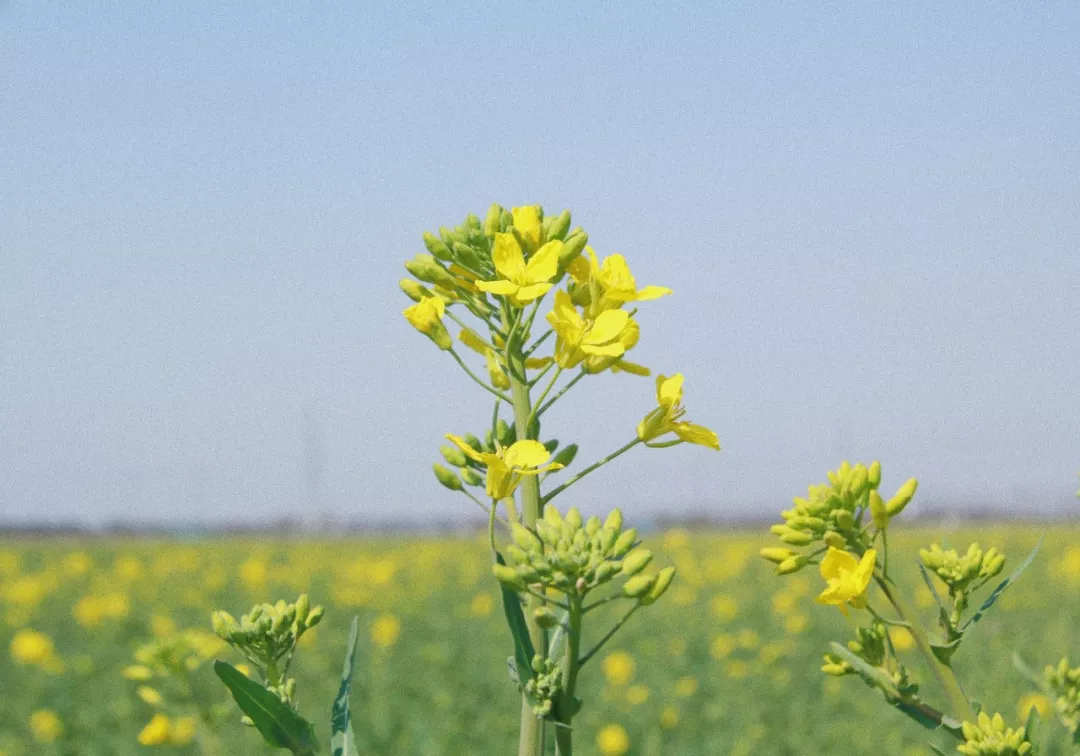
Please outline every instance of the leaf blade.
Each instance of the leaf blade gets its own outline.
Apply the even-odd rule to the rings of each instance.
[[[347,645],[347,650],[342,673],[342,678],[338,693],[333,702],[331,712],[331,756],[358,756],[355,737],[351,725],[350,697],[358,633],[358,617],[353,618]]]
[[[229,690],[238,706],[251,720],[266,742],[275,748],[285,748],[296,754],[314,754],[319,748],[312,724],[280,700],[276,695],[261,684],[247,677],[229,663],[218,660],[214,664],[214,671]]]

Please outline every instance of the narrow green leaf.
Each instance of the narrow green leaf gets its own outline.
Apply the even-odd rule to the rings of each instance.
[[[936,587],[929,573],[921,561],[917,562],[922,578],[929,589],[939,609],[939,622],[943,628],[949,627],[949,610],[938,592]]]
[[[358,617],[354,617],[350,631],[339,691],[333,702],[331,716],[331,756],[358,756],[355,737],[351,727],[350,696],[358,633]]]
[[[928,747],[936,754],[940,756],[947,756],[946,752],[944,751],[936,745],[931,743],[927,743]]]
[[[1037,707],[1031,705],[1025,724],[1025,736],[1028,741],[1034,745],[1039,733],[1040,725],[1040,719]]]
[[[1030,667],[1016,651],[1012,655],[1013,666],[1028,680],[1041,690],[1045,689],[1043,676]]]
[[[530,637],[522,606],[521,598],[517,593],[504,585],[500,581],[500,586],[505,616],[513,639],[516,670],[521,684],[532,677],[532,660],[535,654],[535,650]],[[506,564],[501,554],[496,553],[496,559],[499,564]]]
[[[962,629],[963,634],[981,618],[986,611],[996,602],[1001,595],[1012,583],[1016,581],[1032,562],[1040,548],[1045,534],[1045,530],[1033,550],[1008,578],[1003,581],[989,594],[980,607],[965,624]]]
[[[219,660],[214,662],[214,671],[230,691],[239,708],[248,716],[268,744],[277,748],[286,748],[295,754],[312,755],[319,749],[313,725],[284,703],[272,692],[259,683],[248,678],[230,664]]]

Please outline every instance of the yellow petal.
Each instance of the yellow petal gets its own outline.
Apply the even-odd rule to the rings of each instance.
[[[516,238],[511,233],[498,233],[495,237],[492,253],[492,257],[496,270],[502,278],[512,280],[518,280],[523,276],[526,267],[523,252]],[[479,287],[480,282],[476,282]]]
[[[530,357],[525,360],[525,367],[528,369],[541,369],[553,362],[553,357],[548,357],[534,358]]]
[[[626,326],[630,318],[629,313],[622,310],[607,310],[599,315],[589,329],[582,343],[587,344],[598,345],[615,340]]]
[[[532,284],[520,287],[515,294],[512,295],[512,299],[522,303],[532,301],[546,294],[554,285],[546,282]]]
[[[519,289],[518,284],[508,280],[497,280],[495,281],[478,281],[476,284],[477,288],[483,291],[502,296],[509,296],[515,294]]]
[[[512,208],[513,225],[524,237],[530,241],[533,249],[539,246],[541,231],[540,206],[530,205]]]
[[[647,367],[631,362],[624,360],[620,360],[611,366],[612,373],[625,372],[639,376],[646,376],[650,375],[650,371]]]
[[[558,268],[558,258],[563,246],[561,241],[551,241],[540,248],[527,264],[525,274],[528,281],[535,283],[550,281],[556,275]]]
[[[687,422],[679,422],[672,425],[672,429],[677,436],[683,441],[708,447],[719,451],[720,447],[717,434],[709,429],[693,423]]]
[[[860,563],[850,552],[830,547],[819,568],[822,577],[829,581],[840,580],[845,572],[849,573],[854,571]]]
[[[507,466],[511,468],[526,468],[537,467],[544,464],[550,458],[550,454],[540,442],[533,440],[523,440],[513,443],[505,452],[503,457]]]
[[[656,384],[658,405],[670,407],[680,404],[682,397],[682,389],[684,378],[682,374],[677,373],[669,378],[661,374],[657,378]]]
[[[446,434],[445,437],[457,446],[467,456],[473,460],[490,466],[490,458],[497,457],[497,455],[478,452],[462,438],[451,434]]]
[[[616,342],[607,344],[589,344],[587,339],[580,347],[582,352],[590,355],[610,357],[618,357],[625,353],[625,348],[620,342]]]
[[[463,328],[459,336],[459,340],[466,346],[479,354],[484,355],[490,350],[489,346],[482,340],[476,332],[471,329]]]
[[[635,301],[643,301],[652,300],[672,293],[671,288],[649,285],[638,291],[635,297]]]

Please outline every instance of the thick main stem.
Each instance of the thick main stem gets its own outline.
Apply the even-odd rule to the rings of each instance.
[[[902,620],[908,623],[909,630],[948,698],[952,714],[964,721],[975,721],[976,715],[952,668],[939,660],[933,652],[926,635],[916,615],[903,599],[897,591],[891,589],[885,580],[878,579],[879,586]]]
[[[508,355],[510,361],[516,363],[508,365],[510,377],[517,438],[522,441],[528,437],[529,421],[532,409],[528,385],[524,381],[525,372],[524,359],[519,355]],[[535,715],[524,694],[522,699],[518,756],[543,756],[545,739],[544,722]],[[521,523],[532,529],[540,515],[541,503],[538,476],[525,476],[520,486],[522,501]],[[536,623],[531,610],[539,605],[536,598],[526,597],[528,611],[525,613],[533,646],[538,650],[546,647],[544,632]]]

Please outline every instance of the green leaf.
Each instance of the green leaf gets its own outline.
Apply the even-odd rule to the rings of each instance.
[[[936,745],[931,743],[927,743],[928,747],[936,754],[940,756],[948,756],[945,751],[944,751]]]
[[[500,586],[505,616],[514,642],[514,657],[517,673],[521,684],[532,678],[532,660],[535,654],[535,649],[532,643],[523,610],[521,598],[517,593],[500,582]],[[496,553],[497,562],[504,565],[505,561],[500,553]]]
[[[249,717],[266,742],[273,747],[289,749],[292,753],[307,756],[313,756],[319,749],[313,726],[263,685],[248,678],[230,664],[219,660],[214,662],[214,671],[230,691],[239,708]]]
[[[949,627],[949,619],[950,611],[941,597],[929,573],[921,561],[917,562],[922,577],[939,608],[939,622],[943,628]]]
[[[1032,683],[1040,690],[1044,690],[1045,682],[1043,676],[1027,665],[1021,656],[1015,651],[1012,656],[1013,666],[1028,680]]]
[[[355,658],[358,630],[358,617],[354,617],[350,631],[339,691],[333,702],[331,716],[331,756],[358,756],[355,737],[351,728],[350,695]]]
[[[1040,728],[1040,719],[1037,707],[1032,706],[1029,710],[1025,725],[1025,736],[1028,741],[1034,745]]]

